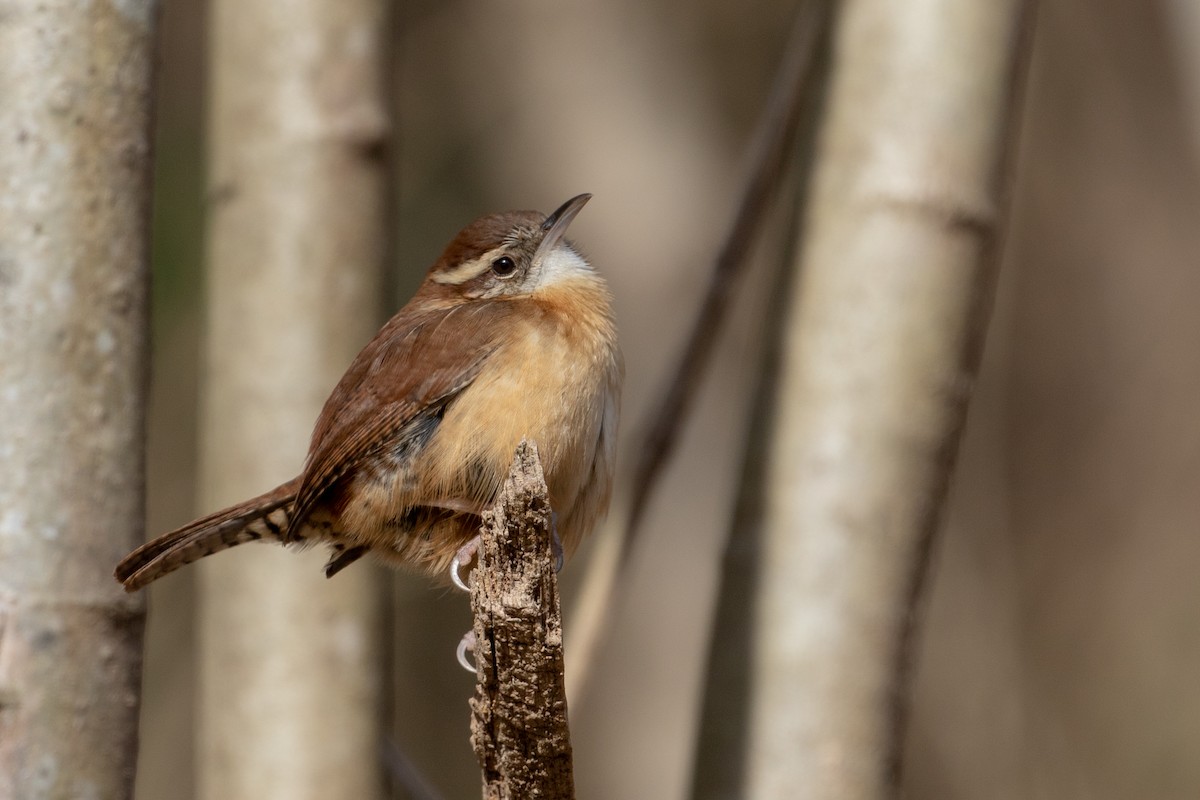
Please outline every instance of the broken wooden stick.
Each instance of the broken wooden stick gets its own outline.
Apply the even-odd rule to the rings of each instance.
[[[471,742],[482,769],[484,800],[508,800],[518,798],[574,798],[572,750],[567,719],[562,632],[549,496],[535,444],[523,440],[516,452],[510,474],[494,506],[485,512],[477,564],[471,576],[471,603],[474,616],[476,692],[472,700]]]

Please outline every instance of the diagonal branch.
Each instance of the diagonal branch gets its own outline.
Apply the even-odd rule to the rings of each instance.
[[[478,564],[472,575],[471,605],[474,616],[475,656],[478,678],[472,707],[471,740],[483,772],[484,800],[516,798],[574,798],[573,767],[565,691],[561,617],[551,538],[551,509],[536,446],[524,440],[517,449],[509,477],[495,505],[484,514]]]
[[[587,695],[592,665],[608,634],[615,603],[649,503],[697,393],[697,387],[707,367],[738,284],[749,262],[750,250],[790,174],[789,165],[802,121],[812,116],[822,84],[820,62],[832,14],[832,0],[808,0],[799,8],[770,94],[750,145],[750,172],[729,231],[715,259],[708,289],[674,373],[651,413],[635,464],[625,524],[614,547],[593,561],[573,619],[572,697],[581,698]]]
[[[716,257],[708,289],[674,373],[655,410],[651,414],[634,473],[633,492],[627,520],[623,558],[631,551],[646,507],[690,410],[740,279],[747,269],[751,247],[767,218],[772,203],[788,174],[787,163],[806,103],[813,93],[816,59],[830,4],[827,0],[807,0],[797,14],[772,90],[750,147],[751,172],[742,193],[733,222]]]

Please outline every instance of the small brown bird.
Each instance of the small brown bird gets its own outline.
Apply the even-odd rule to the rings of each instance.
[[[299,545],[327,542],[332,552],[324,571],[330,577],[368,552],[390,563],[444,575],[451,564],[456,582],[459,551],[476,539],[482,511],[491,504],[507,475],[517,444],[526,437],[538,445],[562,546],[569,554],[605,512],[611,492],[623,365],[606,284],[563,234],[591,195],[573,197],[547,218],[536,212],[511,212],[484,216],[462,229],[433,266],[415,295],[359,353],[326,402],[313,432],[302,474],[268,492],[156,538],[131,553],[116,567],[115,576],[131,592],[196,559],[249,541],[266,540]]]

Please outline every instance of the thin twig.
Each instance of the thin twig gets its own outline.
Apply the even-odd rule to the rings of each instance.
[[[634,474],[632,498],[628,514],[622,560],[626,559],[636,538],[646,507],[697,393],[696,388],[706,370],[740,278],[745,274],[751,246],[763,226],[769,209],[787,173],[786,164],[807,97],[811,96],[816,55],[830,4],[825,0],[810,0],[804,3],[797,14],[772,91],[751,145],[751,171],[732,224],[716,259],[708,290],[674,374],[655,411],[651,415]]]
[[[801,156],[790,174],[784,220],[778,227],[779,242],[770,283],[772,292],[764,312],[766,318],[750,425],[743,449],[740,483],[726,537],[705,673],[705,685],[692,773],[691,800],[706,800],[738,796],[744,778],[748,705],[753,663],[747,654],[752,652],[756,600],[753,589],[760,573],[761,531],[764,477],[776,406],[783,323],[792,282],[800,278],[795,268],[801,238],[803,199],[807,192],[815,136],[807,127],[799,146]],[[822,58],[822,73],[827,72],[828,58]]]
[[[411,800],[442,800],[442,796],[395,740],[389,736],[384,738],[381,747],[381,756],[393,786],[399,789]]]
[[[788,173],[787,161],[803,115],[819,87],[817,63],[831,11],[831,0],[808,0],[799,9],[770,95],[751,145],[750,172],[733,223],[716,258],[709,287],[678,365],[647,426],[633,480],[630,503],[621,539],[605,551],[598,551],[573,618],[572,697],[578,699],[587,695],[591,667],[606,637],[617,596],[648,505],[696,394],[695,390],[711,358],[713,348],[737,286],[749,261],[748,254]]]
[[[474,615],[475,655],[478,677],[472,708],[471,742],[483,771],[484,799],[544,798],[568,800],[574,797],[572,751],[567,720],[561,616],[551,539],[551,513],[547,489],[535,446],[524,440],[517,449],[510,475],[496,503],[484,516],[478,564],[472,575],[471,605]]]

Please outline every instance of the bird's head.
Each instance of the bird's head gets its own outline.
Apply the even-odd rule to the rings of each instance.
[[[428,273],[425,283],[432,288],[437,287],[439,294],[451,294],[467,299],[490,299],[525,296],[564,281],[594,274],[591,266],[564,236],[569,225],[590,198],[591,194],[582,194],[570,199],[548,216],[530,210],[492,214],[479,218],[460,231]]]

